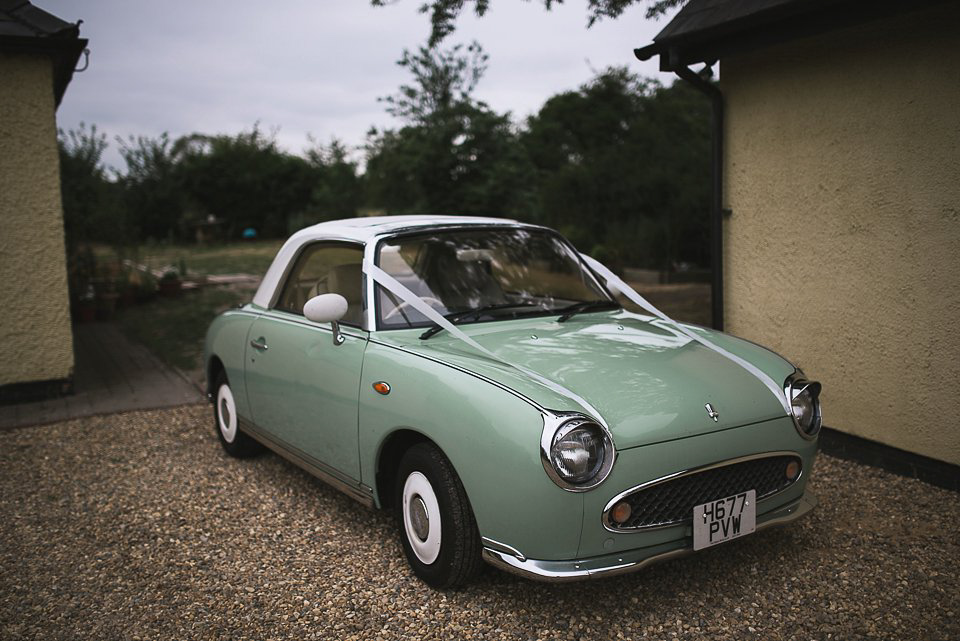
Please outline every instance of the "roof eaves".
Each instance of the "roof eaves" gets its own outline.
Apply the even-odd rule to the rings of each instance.
[[[53,64],[53,86],[55,103],[58,107],[71,80],[77,63],[89,40],[78,37],[80,22],[74,23],[67,22],[33,5],[28,0],[0,0],[0,51],[20,53],[32,53],[50,56]]]
[[[923,8],[950,0],[915,0],[907,4],[899,0],[782,0],[691,0],[655,38],[653,43],[633,51],[643,61],[659,55],[661,71],[671,71],[700,62],[711,62],[730,54],[757,49],[798,38],[841,29],[888,16]]]
[[[68,22],[33,5],[27,0],[0,0],[0,21],[6,22],[8,27],[12,29],[15,24],[20,32],[9,35],[32,35],[38,37],[59,37],[76,38],[79,34],[79,24]]]

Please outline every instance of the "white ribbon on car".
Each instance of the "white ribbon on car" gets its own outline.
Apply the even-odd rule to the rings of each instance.
[[[574,400],[591,413],[593,418],[603,422],[603,417],[590,403],[564,386],[520,365],[507,361],[481,345],[462,331],[413,292],[366,258],[363,264],[364,273],[403,302],[417,310],[431,321],[480,353],[526,375],[554,391]],[[671,328],[737,364],[755,377],[768,388],[789,416],[791,411],[782,387],[768,375],[754,365],[684,327],[659,310],[606,267],[591,257],[580,254],[588,266],[613,286],[631,301],[663,321]]]
[[[631,301],[652,314],[667,324],[673,329],[732,361],[753,375],[771,391],[788,415],[792,413],[782,386],[754,365],[717,345],[711,341],[689,330],[666,315],[650,303],[625,282],[606,267],[596,260],[586,255],[580,254],[583,259],[591,269],[606,280],[608,289],[612,285]]]
[[[538,382],[550,389],[577,402],[597,420],[606,427],[603,417],[590,403],[564,386],[522,366],[504,359],[481,345],[458,328],[454,324],[425,302],[417,295],[383,270],[372,263],[368,258],[363,261],[363,271],[370,278],[406,304],[415,309],[441,328],[482,354],[517,371]]]

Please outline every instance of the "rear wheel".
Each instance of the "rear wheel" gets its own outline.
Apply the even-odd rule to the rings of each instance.
[[[418,577],[433,588],[450,588],[462,585],[471,579],[481,568],[481,553],[480,538],[471,508],[460,480],[448,459],[435,445],[421,442],[407,450],[401,460],[395,485],[395,508],[402,544],[409,563]]]
[[[235,399],[225,373],[221,371],[217,376],[214,387],[216,391],[214,403],[214,415],[216,432],[225,451],[232,456],[240,458],[248,457],[259,453],[263,448],[258,442],[240,430]]]

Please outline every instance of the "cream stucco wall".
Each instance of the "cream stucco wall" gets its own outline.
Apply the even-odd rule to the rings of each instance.
[[[0,324],[0,385],[64,379],[71,377],[74,363],[68,300],[53,87],[51,61],[41,56],[0,53],[0,299],[4,308],[3,320]]]
[[[725,312],[728,331],[775,348],[824,383],[825,425],[943,461],[960,464],[960,430],[956,384],[960,360],[960,35],[960,7],[953,6],[721,60],[721,83],[727,102],[726,200],[733,213],[725,222]]]

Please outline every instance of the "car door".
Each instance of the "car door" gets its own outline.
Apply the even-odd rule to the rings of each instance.
[[[271,307],[254,322],[248,335],[245,367],[248,398],[256,429],[304,460],[346,480],[356,481],[360,475],[358,455],[358,399],[361,367],[368,336],[361,328],[362,308],[362,245],[320,242],[307,245],[295,260]],[[312,297],[324,293],[339,293],[348,300],[348,311],[339,324],[344,342],[336,344],[331,324],[312,323],[302,315],[303,304]]]

